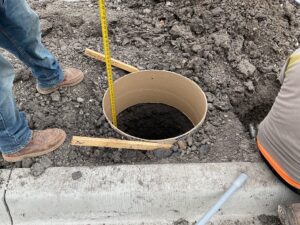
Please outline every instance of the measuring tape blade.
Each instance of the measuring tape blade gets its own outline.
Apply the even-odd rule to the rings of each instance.
[[[105,0],[99,0],[99,10],[100,20],[102,28],[102,36],[104,48],[105,56],[106,68],[108,79],[108,83],[110,96],[110,100],[113,124],[117,127],[117,123],[116,108],[114,90],[113,78],[111,61],[110,48],[109,43],[108,30],[106,14]]]

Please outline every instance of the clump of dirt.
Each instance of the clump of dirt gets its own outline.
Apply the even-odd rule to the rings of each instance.
[[[258,220],[260,221],[262,225],[282,225],[278,217],[274,216],[264,215],[260,215],[259,217],[258,215]]]
[[[191,121],[181,112],[175,108],[164,104],[148,103],[138,104],[134,106],[130,107],[122,112],[118,116],[118,128],[126,133],[136,137],[152,140],[157,140],[166,139],[178,136],[183,134],[190,130],[194,127]]]
[[[208,100],[208,112],[206,120],[201,129],[167,154],[157,154],[134,151],[91,148],[80,148],[68,145],[73,135],[122,138],[109,126],[103,115],[101,106],[103,94],[107,88],[107,80],[104,64],[84,56],[83,51],[87,47],[103,52],[100,26],[99,22],[97,1],[93,0],[68,2],[47,0],[39,1],[29,0],[30,5],[36,10],[42,20],[43,43],[60,61],[64,67],[75,66],[83,70],[86,76],[84,82],[73,88],[67,88],[45,96],[38,93],[35,88],[35,82],[29,70],[20,62],[6,52],[2,54],[9,59],[16,69],[16,76],[14,88],[19,108],[27,113],[31,129],[43,129],[49,127],[57,127],[65,129],[68,134],[68,140],[60,149],[47,156],[54,166],[89,166],[118,163],[191,162],[259,161],[260,157],[257,151],[254,140],[250,137],[247,123],[258,123],[266,114],[273,102],[280,87],[277,76],[286,58],[299,44],[300,37],[299,26],[300,13],[293,1],[274,0],[270,1],[243,0],[239,1],[231,0],[202,1],[188,0],[181,1],[149,0],[112,0],[107,2],[110,43],[113,57],[142,69],[159,69],[171,71],[181,74],[193,80],[204,90]],[[114,79],[126,75],[124,71],[114,69]],[[0,159],[0,168],[8,168],[9,164]],[[30,165],[22,161],[15,166],[20,167]],[[34,166],[38,159],[33,159],[29,164]]]
[[[190,223],[186,220],[182,218],[180,219],[179,219],[172,224],[174,225],[189,225]]]

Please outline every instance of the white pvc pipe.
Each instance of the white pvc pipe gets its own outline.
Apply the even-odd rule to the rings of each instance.
[[[240,187],[244,184],[248,177],[246,174],[243,173],[239,175],[239,176],[233,183],[230,187],[221,197],[215,205],[211,207],[209,211],[195,224],[197,225],[205,225],[211,218],[221,207]]]

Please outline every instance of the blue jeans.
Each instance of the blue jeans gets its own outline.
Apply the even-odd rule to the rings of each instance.
[[[64,78],[62,70],[59,64],[52,54],[41,44],[41,35],[39,21],[37,14],[31,9],[25,0],[0,0],[0,47],[6,49],[12,53],[31,69],[33,75],[36,79],[39,87],[45,88],[54,86],[61,82]],[[32,132],[29,127],[24,113],[19,111],[16,105],[12,90],[14,75],[13,66],[0,55],[0,152],[7,154],[16,153],[26,146],[30,141],[32,136]]]

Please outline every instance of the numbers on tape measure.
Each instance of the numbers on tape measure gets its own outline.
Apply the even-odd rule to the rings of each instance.
[[[110,101],[112,117],[113,124],[117,127],[116,105],[115,100],[114,89],[113,78],[111,61],[110,48],[109,43],[108,30],[106,14],[105,0],[99,0],[99,10],[100,20],[102,28],[102,36],[104,48],[105,55],[106,69],[108,78],[108,82],[110,97]]]

